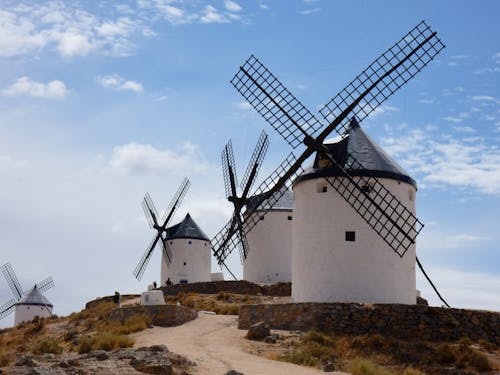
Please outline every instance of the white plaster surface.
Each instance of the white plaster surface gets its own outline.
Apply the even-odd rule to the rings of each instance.
[[[188,283],[210,281],[211,267],[211,245],[209,241],[194,239],[183,239],[173,239],[168,241],[168,245],[172,253],[172,261],[170,265],[167,264],[166,254],[162,254],[161,271],[161,286],[165,286],[168,276],[171,280],[175,284],[179,283],[183,280],[187,280]]]
[[[327,192],[323,193],[318,192],[318,184],[327,182],[322,178],[298,182],[294,187],[295,196],[292,238],[292,297],[295,302],[351,302],[416,304],[415,257],[415,245],[411,246],[403,258],[394,252],[334,189],[328,185]],[[378,181],[382,183],[411,211],[415,214],[415,201],[410,200],[411,192],[415,198],[415,188],[408,184],[390,179],[379,178]],[[355,231],[356,242],[345,241],[345,231]]]

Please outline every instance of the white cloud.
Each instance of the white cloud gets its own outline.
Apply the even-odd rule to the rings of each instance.
[[[299,12],[302,15],[308,15],[316,13],[321,11],[321,8],[313,8],[311,9],[303,10]]]
[[[9,169],[20,169],[25,168],[29,166],[29,163],[25,160],[18,160],[12,157],[11,155],[7,154],[0,154],[0,170]]]
[[[200,18],[200,22],[203,23],[207,24],[214,23],[227,23],[228,21],[226,17],[220,13],[218,11],[216,8],[210,5],[207,5],[204,10],[203,14]]]
[[[239,12],[243,9],[242,8],[240,5],[233,1],[229,0],[225,0],[224,3],[226,9],[231,12]]]
[[[471,143],[465,139],[461,140],[449,137],[440,139],[432,134],[417,130],[410,130],[404,135],[397,137],[388,136],[382,140],[381,144],[387,152],[399,162],[415,177],[426,185],[430,184],[441,188],[450,186],[471,188],[486,194],[500,194],[500,151],[496,144],[489,145],[482,140]]]
[[[47,83],[36,82],[25,76],[19,78],[10,86],[2,90],[2,96],[15,97],[24,95],[38,98],[53,99],[62,99],[67,95],[68,91],[64,83],[59,80],[54,80]]]
[[[435,103],[436,99],[437,98],[422,98],[421,100],[420,98],[418,102],[424,104],[431,104]]]
[[[134,46],[130,38],[135,34],[147,35],[143,32],[149,28],[140,20],[126,17],[110,18],[88,12],[78,5],[56,1],[49,1],[44,3],[6,7],[0,13],[0,56],[8,57],[41,51],[47,47],[66,57],[83,56],[93,51],[97,51],[112,55],[129,55]]]
[[[156,148],[149,144],[130,143],[114,147],[109,164],[111,167],[126,173],[134,173],[138,174],[145,173],[154,173],[162,171],[168,171],[181,172],[186,171],[206,172],[211,168],[199,151],[198,147],[188,142],[183,144],[178,152],[169,149],[161,150]]]
[[[478,96],[473,96],[470,98],[474,101],[480,102],[493,103],[500,104],[500,101],[498,100],[494,97],[486,95],[476,95]]]
[[[249,110],[253,108],[250,103],[249,103],[245,101],[246,102],[241,102],[236,104],[237,107],[244,110]]]
[[[109,75],[96,78],[98,82],[103,87],[121,91],[132,91],[138,93],[142,92],[143,88],[142,84],[136,81],[129,80],[125,80],[125,79],[118,75],[114,74],[115,75]]]
[[[497,52],[494,56],[493,54],[493,59],[494,59],[496,64],[500,64],[500,52]]]
[[[484,273],[458,270],[440,267],[430,267],[426,270],[442,295],[452,307],[474,309],[480,309],[496,311],[500,311],[500,291],[498,287],[500,284],[500,277],[496,275],[492,275]],[[429,300],[430,304],[439,306],[442,304],[420,272],[417,272],[417,288],[422,291],[422,296]]]

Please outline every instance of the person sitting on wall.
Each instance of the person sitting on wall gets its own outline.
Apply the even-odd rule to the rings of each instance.
[[[168,277],[166,281],[166,285],[168,286],[172,285],[172,282],[170,278]]]

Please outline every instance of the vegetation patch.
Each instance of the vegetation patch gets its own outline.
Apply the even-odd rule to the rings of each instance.
[[[469,340],[463,340],[453,343],[436,343],[398,339],[379,335],[349,336],[334,336],[312,330],[302,335],[293,335],[280,341],[275,347],[271,347],[265,355],[269,358],[320,368],[327,365],[341,371],[347,371],[354,375],[403,375],[450,374],[450,369],[459,374],[483,374],[493,371],[494,367],[485,353],[479,350],[487,345],[492,353],[498,353],[498,347],[492,344],[478,343],[473,343]]]

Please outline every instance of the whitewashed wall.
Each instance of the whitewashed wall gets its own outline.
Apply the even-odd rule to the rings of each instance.
[[[396,254],[331,186],[327,185],[327,192],[322,193],[319,184],[327,184],[323,178],[298,182],[294,187],[294,212],[292,238],[292,296],[295,302],[351,302],[416,304],[415,257],[415,245],[411,246],[403,258]],[[395,180],[378,178],[411,212],[415,213],[415,187]],[[345,239],[345,231],[355,231],[356,241],[348,243]]]
[[[48,306],[47,307],[40,305],[15,305],[15,325],[17,325],[24,321],[28,321],[32,320],[36,316],[43,317],[47,317],[51,316],[52,307]]]
[[[174,239],[168,242],[172,253],[172,263],[167,267],[166,257],[164,253],[162,257],[161,268],[161,286],[164,286],[168,277],[170,277],[171,281],[176,284],[185,279],[189,283],[210,281],[211,265],[211,244],[207,241],[195,239]]]
[[[250,250],[247,258],[244,263],[243,278],[248,281],[258,283],[290,282],[291,278],[292,220],[288,220],[288,216],[293,216],[291,210],[274,210],[268,212],[247,235],[247,238]]]

